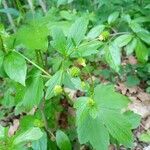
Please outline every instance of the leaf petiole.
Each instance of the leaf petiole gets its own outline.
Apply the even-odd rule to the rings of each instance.
[[[14,50],[14,52],[18,53],[18,54],[24,58],[26,60],[36,67],[36,68],[40,70],[46,75],[50,77],[52,76],[46,71],[38,65],[25,56],[19,52]]]

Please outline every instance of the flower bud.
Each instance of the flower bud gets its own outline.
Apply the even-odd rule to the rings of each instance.
[[[86,66],[86,62],[84,58],[78,58],[77,60],[77,64],[84,67]]]

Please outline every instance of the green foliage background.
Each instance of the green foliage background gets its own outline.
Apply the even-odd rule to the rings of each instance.
[[[116,91],[115,86],[118,82],[124,82],[127,87],[139,86],[143,83],[145,92],[150,93],[150,64],[149,60],[150,52],[150,5],[149,0],[49,0],[30,0],[26,1],[16,0],[12,1],[1,0],[0,3],[0,122],[0,150],[18,150],[22,149],[27,150],[54,150],[58,149],[63,150],[80,149],[83,145],[89,149],[104,150],[108,150],[109,144],[113,144],[118,147],[122,145],[127,148],[134,149],[133,143],[135,138],[132,131],[139,126],[141,117],[128,109],[128,104],[131,102],[129,98]],[[11,137],[9,128],[13,123],[15,118],[19,119],[20,126]],[[123,66],[124,59],[133,56],[137,62],[132,64],[128,62]],[[148,133],[145,133],[146,137],[143,141],[149,142],[148,137]],[[69,95],[75,93],[72,97]],[[7,118],[11,118],[8,122]]]

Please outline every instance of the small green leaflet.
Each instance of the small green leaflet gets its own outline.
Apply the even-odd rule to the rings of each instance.
[[[68,36],[69,39],[73,39],[74,40],[76,45],[78,46],[83,39],[85,35],[87,28],[88,23],[88,19],[86,18],[78,18],[72,26],[71,26]]]
[[[76,110],[77,108],[77,115],[76,119],[77,123],[77,130],[79,141],[82,144],[86,144],[87,142],[91,142],[90,143],[94,149],[99,150],[106,150],[108,149],[109,141],[109,134],[105,127],[103,125],[99,116],[93,119],[89,114],[89,108],[87,107],[88,99],[87,97],[81,97],[76,101],[75,106]]]
[[[98,25],[94,27],[88,32],[90,33],[88,33],[86,38],[89,40],[95,39],[95,38],[99,36],[102,31],[104,30],[105,26],[106,25]]]
[[[61,6],[59,5],[63,5],[67,4],[67,0],[57,0],[57,7]]]
[[[20,12],[13,8],[3,8],[5,9],[0,9],[0,13],[6,13],[7,14],[8,13],[15,16],[16,17],[18,17],[20,13],[18,13]]]
[[[105,58],[109,66],[117,72],[119,72],[121,63],[121,51],[115,43],[111,43],[110,45],[105,47],[105,54],[104,52]]]
[[[46,92],[46,99],[49,99],[54,96],[54,91],[53,90],[56,84],[57,85],[61,85],[63,80],[63,70],[60,70],[54,74],[47,82],[46,85],[48,88]]]
[[[150,4],[149,4],[145,6],[145,9],[150,9]]]
[[[4,137],[5,129],[4,127],[0,125],[0,139]]]
[[[47,150],[47,134],[44,132],[42,137],[38,140],[32,142],[32,146],[33,150]]]
[[[3,107],[11,108],[12,107],[15,105],[15,99],[13,95],[12,97],[12,93],[11,89],[7,90],[3,93],[4,96],[2,102],[1,100],[1,105],[3,105]],[[21,86],[21,85],[20,84],[20,86]]]
[[[77,109],[76,117],[77,125],[77,130],[80,143],[83,144],[90,142],[94,149],[99,150],[108,150],[109,140],[110,139],[109,134],[120,143],[126,146],[127,147],[132,147],[133,141],[133,137],[131,129],[137,126],[137,124],[133,124],[130,116],[134,114],[126,114],[125,116],[123,112],[122,114],[122,109],[126,108],[129,102],[130,102],[128,98],[124,96],[119,93],[117,93],[112,85],[98,85],[95,89],[93,99],[94,101],[92,105],[89,104],[90,98],[86,97],[79,97],[75,104],[75,108]],[[137,118],[138,121],[134,120],[135,121],[139,124],[139,118]]]
[[[139,140],[147,143],[150,143],[150,130],[149,130],[145,133],[143,133],[141,134],[139,139],[141,139]]]
[[[127,45],[132,39],[133,36],[130,34],[124,34],[126,35],[122,35],[116,38],[114,41],[118,47],[122,47]]]
[[[145,29],[141,27],[141,25],[134,21],[131,21],[129,25],[130,27],[133,31],[134,32],[136,33],[141,32],[145,32],[146,30]]]
[[[145,16],[146,17],[140,16],[134,19],[134,21],[138,23],[143,23],[150,22],[149,17],[148,15],[147,17]]]
[[[127,55],[131,55],[134,51],[136,47],[137,41],[137,39],[135,38],[133,39],[131,39],[133,40],[129,42],[128,45],[124,48],[126,52]]]
[[[57,0],[57,7],[59,7],[61,5],[65,5],[65,4],[73,2],[73,0]]]
[[[148,58],[148,53],[149,55],[148,49],[145,45],[144,43],[139,40],[138,39],[135,51],[136,55],[137,58],[139,62],[143,63],[147,62]]]
[[[140,84],[140,80],[137,76],[133,75],[129,75],[127,76],[126,85],[128,87],[134,87]]]
[[[21,26],[15,36],[16,37],[16,41],[15,42],[16,46],[21,44],[22,45],[30,51],[32,52],[32,51],[36,50],[40,50],[45,52],[47,50],[48,46],[48,41],[47,37],[49,32],[48,33],[48,29],[45,23],[43,23],[43,20],[39,21],[40,20],[34,20],[34,21],[27,25],[25,25]]]
[[[85,42],[79,45],[78,48],[73,52],[75,53],[72,53],[71,57],[76,57],[76,58],[89,56],[93,54],[95,54],[99,52],[98,49],[101,45],[102,47],[102,43],[98,41],[92,41],[90,42]]]
[[[128,111],[124,113],[124,116],[127,117],[127,118],[131,124],[132,125],[132,129],[134,129],[138,127],[140,123],[141,119],[141,116],[137,114],[135,114],[135,113],[131,111]]]
[[[1,50],[0,53],[0,77],[1,77],[5,74],[4,71],[3,62],[4,58],[4,54]]]
[[[129,120],[124,117],[125,116],[121,115],[122,114],[114,111],[114,110],[106,110],[105,112],[101,112],[102,119],[104,123],[105,124],[107,129],[114,139],[115,139],[120,143],[127,147],[132,147],[133,141],[133,137],[131,129],[132,129],[132,126]],[[104,113],[104,116],[102,116],[102,113]]]
[[[83,89],[81,83],[81,79],[78,77],[73,78],[68,72],[64,74],[64,77],[63,84],[67,87],[71,89],[76,89],[82,91],[83,91]]]
[[[60,29],[62,28],[54,27],[52,30],[52,35],[53,41],[51,43],[54,48],[59,52],[64,55],[66,52],[66,39],[64,34],[62,30]]]
[[[73,20],[75,16],[75,13],[69,12],[71,11],[63,10],[61,12],[60,10],[60,15],[62,18],[63,19],[69,20]]]
[[[131,18],[129,14],[122,14],[122,16],[121,16],[123,20],[129,24],[130,24],[131,20]]]
[[[31,110],[34,106],[38,106],[41,100],[42,100],[43,94],[44,85],[43,84],[43,80],[41,76],[41,72],[37,70],[33,70],[30,72],[30,76],[27,80],[27,83],[25,88],[25,92],[22,100],[17,106],[17,108],[22,107],[23,110],[24,108],[27,112],[27,110]]]
[[[138,32],[137,34],[139,38],[147,44],[150,45],[150,33],[147,31],[141,31],[143,32]]]
[[[20,83],[25,86],[25,81],[27,69],[26,62],[23,57],[22,57],[17,53],[13,51],[11,52],[7,55],[6,56],[4,59],[4,69],[7,74],[10,78],[11,79],[15,81]]]
[[[13,143],[15,145],[17,145],[21,143],[33,141],[39,140],[43,135],[42,131],[39,129],[41,128],[33,127],[31,128],[17,136],[14,140]]]
[[[68,137],[63,131],[59,130],[56,132],[56,142],[60,150],[71,150],[71,145],[70,141]]]
[[[102,123],[101,123],[99,118],[94,119],[88,116],[84,119],[84,122],[87,123],[83,125],[85,126],[79,125],[78,130],[78,136],[80,136],[79,139],[82,145],[83,144],[84,144],[90,141],[90,142],[94,149],[99,150],[106,150],[108,149],[109,141],[109,134],[105,127],[104,127]]]
[[[108,23],[110,24],[114,23],[119,16],[119,12],[115,11],[117,12],[113,12],[108,18]]]

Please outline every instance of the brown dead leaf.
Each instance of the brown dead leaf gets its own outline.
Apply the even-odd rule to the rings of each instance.
[[[137,97],[133,96],[127,95],[131,101],[137,101]]]
[[[70,98],[71,99],[75,99],[76,97],[76,90],[73,90],[68,88],[64,88],[64,90],[68,95]]]
[[[126,84],[120,83],[119,82],[117,87],[116,85],[116,89],[122,93],[124,95],[125,95],[127,91],[127,87],[124,85]]]
[[[150,129],[150,115],[146,120],[144,124],[144,126],[146,130]]]
[[[138,114],[142,116],[142,118],[145,118],[150,115],[150,101],[141,102],[136,101],[132,102],[129,106],[129,109]]]
[[[128,58],[129,64],[133,65],[137,64],[137,60],[134,56],[130,55]]]
[[[34,115],[37,109],[37,107],[33,107],[28,114],[29,115]]]
[[[68,110],[69,115],[74,116],[74,118],[76,114],[74,109],[71,107],[69,107]]]
[[[109,147],[109,150],[116,150],[115,146],[111,144]]]
[[[15,133],[19,127],[19,120],[18,119],[14,119],[13,122],[13,123],[10,127],[8,133],[8,134],[10,137],[15,134]]]
[[[134,94],[138,92],[138,87],[135,86],[135,87],[128,88],[128,92],[131,94]]]
[[[142,101],[150,101],[150,94],[143,92],[141,92],[137,94],[137,98],[138,98]]]

